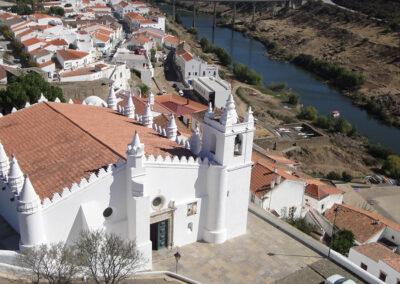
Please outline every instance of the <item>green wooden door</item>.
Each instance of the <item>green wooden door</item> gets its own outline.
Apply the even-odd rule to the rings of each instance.
[[[167,247],[168,239],[168,222],[169,221],[165,220],[158,223],[157,242],[157,250],[164,247]]]

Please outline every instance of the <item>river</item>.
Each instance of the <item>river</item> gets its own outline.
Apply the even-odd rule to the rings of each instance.
[[[228,28],[220,27],[213,28],[213,19],[212,15],[199,13],[196,22],[196,27],[198,34],[198,38],[206,37],[211,42],[220,47],[224,48],[231,56],[234,62],[245,64],[258,72],[262,77],[265,85],[284,82],[291,89],[299,95],[301,103],[306,106],[312,105],[322,114],[328,115],[334,110],[340,111],[341,116],[354,125],[360,133],[368,138],[371,143],[378,143],[400,154],[400,129],[385,125],[378,120],[371,116],[364,110],[352,104],[351,100],[338,91],[319,80],[310,73],[301,69],[293,64],[271,59],[266,54],[266,48],[261,42],[247,37],[241,33]],[[186,10],[178,9],[177,10],[185,27],[191,27],[192,23],[192,13]],[[159,3],[160,7],[166,12],[171,14],[171,6]]]

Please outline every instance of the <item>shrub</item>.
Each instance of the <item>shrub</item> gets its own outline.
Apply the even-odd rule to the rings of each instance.
[[[318,59],[314,58],[310,55],[300,54],[293,59],[292,62],[297,65],[302,67],[307,70],[314,73],[319,76],[329,81],[329,82],[342,89],[349,90],[356,90],[364,83],[364,79],[362,75],[334,64]]]
[[[187,30],[190,34],[197,35],[197,29],[192,27]]]
[[[349,135],[353,130],[353,128],[351,124],[349,122],[342,118],[338,118],[340,119],[337,119],[334,125],[334,129],[333,127],[334,132],[338,132],[345,135]]]
[[[388,156],[392,154],[392,152],[380,144],[370,144],[367,146],[368,152],[369,154],[376,158],[381,159],[387,159]]]
[[[208,53],[212,52],[216,54],[221,64],[225,66],[229,66],[232,62],[231,56],[226,52],[223,48],[215,46],[210,43],[209,42],[207,38],[204,37],[200,39],[200,45],[203,51],[204,52]]]
[[[61,17],[64,16],[65,12],[63,8],[61,7],[57,7],[53,6],[52,8],[51,6],[48,12],[49,15],[56,15]]]
[[[238,80],[252,85],[260,85],[262,80],[260,75],[254,70],[245,65],[241,64],[234,64],[233,69],[233,73]]]
[[[318,113],[315,107],[311,106],[307,106],[309,107],[302,108],[299,114],[298,113],[298,118],[307,120],[314,121],[317,119],[318,115]]]
[[[395,179],[400,179],[400,156],[398,155],[389,155],[387,159],[384,163],[383,168],[387,174],[391,177]]]
[[[153,64],[156,62],[156,51],[153,47],[150,51],[150,59]]]
[[[351,182],[353,178],[352,175],[351,175],[345,171],[343,171],[342,174],[342,180],[345,182]]]
[[[320,128],[329,130],[332,126],[333,122],[331,118],[326,116],[320,115],[322,116],[318,116],[317,121],[316,119],[315,125]]]
[[[306,222],[307,221],[303,218],[299,218],[297,219],[288,219],[287,222],[301,231],[307,234],[310,234],[313,230],[313,226]]]
[[[299,101],[299,96],[297,94],[293,93],[289,93],[287,96],[287,98],[286,102],[292,105],[297,105]]]
[[[272,91],[279,92],[285,89],[286,87],[286,83],[273,83],[269,85],[268,88],[272,90]]]
[[[339,173],[332,171],[328,173],[326,177],[327,179],[334,180],[341,180],[341,175]]]

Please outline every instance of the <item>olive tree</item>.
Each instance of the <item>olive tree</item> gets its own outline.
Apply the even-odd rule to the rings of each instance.
[[[75,276],[79,273],[80,269],[76,260],[76,251],[74,247],[68,246],[64,243],[60,242],[55,244],[47,245],[43,245],[36,247],[22,250],[21,254],[18,260],[20,265],[26,268],[30,277],[34,283],[38,283],[43,279],[50,283],[70,283]]]
[[[127,278],[139,270],[147,261],[141,252],[136,249],[136,245],[134,241],[125,241],[115,234],[107,233],[102,230],[95,231],[83,231],[76,243],[76,247],[78,254],[79,264],[85,269],[85,273],[97,283],[117,283]]]

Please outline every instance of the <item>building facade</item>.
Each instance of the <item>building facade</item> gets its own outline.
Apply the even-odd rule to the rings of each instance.
[[[21,236],[20,248],[61,241],[72,244],[83,230],[103,229],[117,234],[126,239],[135,240],[138,249],[142,251],[148,261],[144,269],[151,268],[152,250],[167,247],[181,246],[201,240],[211,243],[221,243],[246,232],[248,199],[252,161],[251,156],[255,121],[249,112],[243,121],[238,120],[232,96],[228,99],[224,113],[219,117],[215,117],[212,111],[207,112],[204,123],[195,129],[189,140],[177,135],[176,124],[172,115],[168,126],[159,133],[153,130],[152,110],[149,103],[143,115],[136,115],[131,99],[127,100],[124,113],[128,118],[117,113],[117,100],[111,88],[107,108],[92,106],[45,102],[44,97],[41,102],[0,118],[0,137],[3,143],[0,148],[0,168],[2,188],[0,202],[0,213]],[[19,138],[29,142],[34,152],[22,147]],[[11,121],[20,122],[17,130],[6,127]],[[18,130],[18,135],[5,135]],[[43,136],[52,138],[43,140]]]

